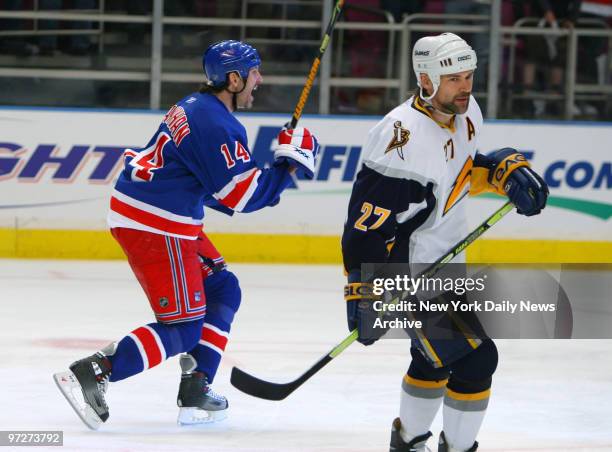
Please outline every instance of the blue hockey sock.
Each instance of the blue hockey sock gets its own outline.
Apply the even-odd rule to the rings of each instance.
[[[204,286],[207,302],[207,311],[199,342],[189,353],[196,361],[197,365],[195,370],[206,373],[210,384],[214,379],[223,353],[227,344],[232,321],[240,305],[241,293],[238,281],[234,274],[225,269],[206,278]]]
[[[228,340],[229,332],[229,326],[226,327],[227,332],[211,323],[206,322],[202,329],[202,337],[199,342],[189,353],[196,361],[197,365],[195,370],[203,372],[207,375],[209,384],[213,381],[220,363],[222,355]],[[214,322],[218,324],[221,322]]]
[[[112,365],[112,370],[109,378],[111,382],[118,381],[127,378],[159,364],[170,357],[193,348],[200,335],[203,319],[169,325],[160,323],[153,323],[137,328],[118,342],[116,349],[113,354],[108,357]]]

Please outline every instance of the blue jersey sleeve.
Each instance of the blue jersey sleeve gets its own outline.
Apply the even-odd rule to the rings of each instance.
[[[185,156],[185,164],[196,176],[205,189],[223,208],[238,212],[251,212],[279,203],[281,192],[293,182],[287,165],[275,166],[271,168],[259,168],[249,151],[245,130],[232,116],[226,123],[220,121],[202,126],[195,123],[191,133],[183,140],[179,154]]]

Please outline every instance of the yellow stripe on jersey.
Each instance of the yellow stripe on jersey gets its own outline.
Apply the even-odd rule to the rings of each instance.
[[[412,105],[413,108],[429,117],[431,119],[442,128],[449,129],[451,133],[455,133],[456,129],[455,128],[455,115],[452,116],[449,126],[440,122],[435,119],[432,114],[429,110],[424,104],[423,100],[419,96],[415,96]]]

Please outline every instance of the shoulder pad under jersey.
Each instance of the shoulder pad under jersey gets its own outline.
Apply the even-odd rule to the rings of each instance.
[[[409,102],[405,102],[390,112],[369,132],[368,137],[363,149],[363,163],[371,169],[386,176],[411,180],[415,180],[425,185],[429,182],[435,182],[440,169],[440,165],[444,165],[444,155],[438,151],[439,146],[432,132],[437,133],[434,123],[427,117],[411,108]]]

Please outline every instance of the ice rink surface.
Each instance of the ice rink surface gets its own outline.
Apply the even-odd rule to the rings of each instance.
[[[397,416],[401,379],[409,363],[408,341],[386,340],[367,348],[356,343],[285,401],[271,402],[252,398],[235,390],[229,383],[230,368],[235,365],[260,377],[284,382],[295,378],[347,335],[342,288],[344,280],[340,266],[234,265],[230,267],[240,278],[244,296],[214,388],[230,400],[230,417],[222,423],[196,428],[177,427],[176,397],[180,374],[176,357],[153,369],[110,386],[107,398],[112,416],[98,432],[89,431],[80,421],[54,385],[52,374],[153,319],[144,295],[126,262],[113,262],[0,260],[0,283],[3,298],[0,365],[1,387],[0,430],[64,430],[64,446],[48,450],[161,451],[387,451],[391,420]],[[519,341],[497,341],[501,359],[494,381],[488,413],[479,437],[480,451],[612,451],[612,341],[595,340]],[[441,428],[441,415],[431,428],[436,437]]]

